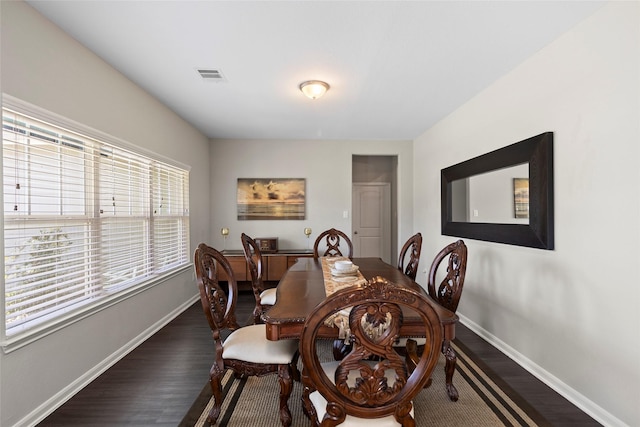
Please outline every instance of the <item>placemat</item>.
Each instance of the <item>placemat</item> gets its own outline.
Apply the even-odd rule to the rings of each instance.
[[[333,276],[331,270],[335,262],[338,261],[349,260],[349,257],[341,257],[321,257],[321,262],[326,295],[328,296],[337,291],[345,288],[366,283],[366,280],[360,271],[358,270],[355,276]]]

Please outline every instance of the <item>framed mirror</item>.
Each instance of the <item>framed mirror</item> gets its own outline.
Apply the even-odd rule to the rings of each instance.
[[[552,250],[554,246],[553,195],[553,132],[546,132],[441,170],[441,230],[443,235],[462,237],[486,241]]]

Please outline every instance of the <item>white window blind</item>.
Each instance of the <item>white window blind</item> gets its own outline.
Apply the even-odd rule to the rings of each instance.
[[[9,336],[45,322],[54,322],[62,315],[130,287],[142,284],[165,272],[189,262],[188,171],[104,142],[59,127],[3,107],[3,152],[5,308],[5,335]]]

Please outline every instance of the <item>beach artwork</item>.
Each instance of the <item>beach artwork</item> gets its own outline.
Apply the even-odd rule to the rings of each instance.
[[[301,220],[305,219],[305,178],[237,178],[237,220]]]

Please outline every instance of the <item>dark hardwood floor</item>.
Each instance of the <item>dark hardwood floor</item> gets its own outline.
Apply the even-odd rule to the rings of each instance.
[[[40,427],[71,426],[177,426],[207,382],[213,348],[209,329],[198,301],[183,313],[82,390],[39,424]],[[553,426],[596,426],[600,425],[569,402],[532,376],[510,359],[462,325],[458,325],[456,342],[481,358],[482,362],[531,405]],[[237,312],[238,320],[250,319],[254,303],[252,293],[241,292]]]

